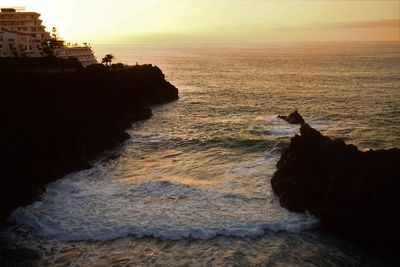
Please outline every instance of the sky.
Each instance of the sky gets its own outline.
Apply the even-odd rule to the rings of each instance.
[[[68,42],[87,42],[99,44],[163,43],[239,43],[337,41],[400,41],[400,0],[346,0],[282,0],[278,1],[268,0],[112,0],[0,0],[0,7],[25,6],[27,11],[35,11],[42,14],[41,18],[49,31],[54,25],[58,30],[59,35]]]

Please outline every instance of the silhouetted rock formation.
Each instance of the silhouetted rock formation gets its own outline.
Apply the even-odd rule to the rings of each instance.
[[[1,175],[0,186],[0,218],[4,219],[13,208],[30,203],[40,192],[45,184],[75,170],[87,168],[90,160],[101,152],[128,138],[128,134],[124,132],[133,122],[149,118],[152,114],[149,105],[167,102],[178,98],[178,90],[167,81],[159,68],[151,65],[132,66],[112,70],[101,65],[93,65],[84,69],[77,67],[75,72],[43,73],[13,71],[9,69],[0,73],[0,120],[2,125],[0,133],[0,171]],[[71,61],[60,62],[58,58],[56,68],[63,69],[70,66]],[[42,63],[29,62],[31,69],[39,69]]]
[[[397,213],[400,200],[400,149],[395,149],[360,152],[355,145],[346,145],[342,139],[332,140],[306,124],[300,128],[301,136],[297,135],[292,138],[289,146],[282,154],[277,164],[277,170],[271,180],[272,188],[279,197],[281,205],[292,211],[303,212],[307,210],[320,218],[322,226],[343,236],[356,241],[360,244],[374,248],[395,251],[399,248],[400,229],[399,231],[400,220]]]
[[[70,69],[78,70],[82,70],[83,66],[78,59],[72,57],[68,59],[64,59],[52,56],[46,57],[40,57],[36,58],[30,57],[0,57],[0,73],[9,72],[25,72],[41,70],[72,70]]]
[[[298,112],[296,109],[295,111],[290,114],[286,116],[287,115],[278,115],[278,118],[280,118],[286,121],[291,124],[298,124],[303,125],[305,122],[303,118]]]

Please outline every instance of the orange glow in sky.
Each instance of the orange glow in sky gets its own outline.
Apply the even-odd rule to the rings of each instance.
[[[196,0],[116,0],[112,1],[94,0],[2,0],[0,6],[26,6],[27,11],[35,11],[41,13],[43,22],[49,31],[54,25],[58,28],[60,35],[65,39],[71,42],[114,43],[133,43],[137,42],[164,43],[219,43],[264,42],[329,41],[400,41],[400,1],[396,0],[390,1],[381,0],[371,1],[338,1],[334,0],[314,1],[297,1],[207,0],[202,1]]]

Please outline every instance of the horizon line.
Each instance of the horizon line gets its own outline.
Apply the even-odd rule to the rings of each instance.
[[[329,40],[327,41],[275,41],[245,42],[188,42],[139,42],[141,41],[133,42],[112,42],[108,43],[100,42],[91,43],[91,45],[128,45],[160,45],[171,46],[169,45],[183,46],[188,45],[192,46],[201,45],[252,45],[275,44],[295,44],[322,43],[320,44],[327,43],[398,43],[400,46],[400,40],[343,40],[337,41]]]

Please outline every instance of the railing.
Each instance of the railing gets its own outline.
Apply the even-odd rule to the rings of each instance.
[[[91,44],[90,43],[86,43],[86,42],[81,44],[77,43],[66,43],[65,46],[69,48],[78,48],[80,47],[91,48]]]

